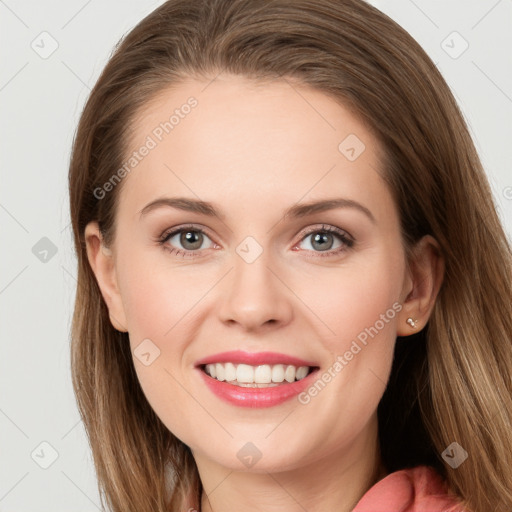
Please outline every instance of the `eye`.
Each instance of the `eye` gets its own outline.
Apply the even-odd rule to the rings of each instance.
[[[313,230],[309,230],[303,237],[301,240],[306,240],[313,235],[309,244],[313,249],[313,252],[326,253],[317,255],[321,257],[327,257],[337,255],[353,247],[354,241],[347,233],[340,229],[333,226],[323,225]],[[341,242],[336,248],[332,249],[336,238]]]
[[[193,226],[184,226],[168,231],[163,234],[158,241],[158,243],[171,253],[174,253],[183,257],[194,257],[199,256],[194,252],[198,252],[201,249],[205,249],[202,244],[209,238],[203,230]],[[178,243],[184,250],[175,247]],[[167,243],[172,241],[172,245]]]
[[[213,243],[208,247],[203,246],[204,242],[210,239],[204,230],[192,225],[190,226],[183,226],[167,231],[158,239],[158,243],[166,250],[179,256],[184,257],[199,257],[202,249],[212,248],[217,245]],[[310,244],[312,250],[306,251],[317,253],[314,257],[331,257],[339,254],[353,247],[354,241],[346,232],[333,226],[321,225],[302,234],[301,241],[306,240],[313,235]],[[337,248],[332,249],[336,239],[340,242]],[[176,247],[177,244],[183,248]],[[297,244],[293,249],[299,246]]]

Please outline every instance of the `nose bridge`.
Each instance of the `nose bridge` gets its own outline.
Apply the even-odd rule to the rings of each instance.
[[[246,237],[235,249],[233,256],[233,269],[226,285],[225,294],[222,299],[221,318],[225,321],[234,321],[242,325],[246,328],[254,329],[272,320],[280,323],[288,321],[291,314],[291,306],[286,288],[276,276],[271,256],[272,251],[268,248],[264,248],[254,237]]]

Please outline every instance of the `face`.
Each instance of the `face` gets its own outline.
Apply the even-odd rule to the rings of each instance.
[[[112,260],[111,274],[102,274],[102,291],[116,327],[128,330],[136,371],[147,400],[169,430],[191,448],[197,461],[253,471],[299,468],[331,454],[344,455],[363,446],[376,431],[376,409],[389,376],[395,340],[405,322],[403,304],[411,288],[400,233],[398,213],[389,190],[381,176],[380,145],[370,131],[350,110],[319,91],[283,81],[256,83],[238,76],[222,75],[211,83],[189,80],[165,92],[145,107],[136,120],[130,146],[137,152],[121,185],[115,244],[111,256],[99,254],[103,261]],[[147,206],[157,200],[183,198],[170,204]],[[303,207],[321,201],[338,201],[323,207]],[[255,374],[263,387],[248,387]],[[218,381],[238,378],[245,386]],[[190,206],[197,201],[208,202],[208,206]]]

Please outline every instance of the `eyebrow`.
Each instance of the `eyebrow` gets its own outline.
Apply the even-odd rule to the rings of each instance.
[[[283,218],[300,218],[305,216],[338,208],[354,208],[365,214],[374,224],[377,220],[369,209],[354,200],[343,198],[334,198],[332,199],[320,200],[307,203],[302,203],[294,205],[285,211]],[[141,218],[156,209],[164,207],[171,207],[185,211],[197,213],[225,220],[225,216],[212,203],[200,200],[182,197],[175,197],[173,198],[159,198],[149,203],[138,212]]]

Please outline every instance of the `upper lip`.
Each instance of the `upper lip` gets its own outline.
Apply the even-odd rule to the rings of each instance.
[[[251,353],[238,350],[236,351],[230,351],[214,354],[201,359],[196,362],[197,367],[208,364],[215,363],[231,362],[238,364],[246,364],[254,366],[266,364],[272,365],[277,364],[285,364],[292,365],[297,367],[304,366],[314,367],[316,364],[312,362],[296,357],[280,353],[272,352],[263,352]]]

